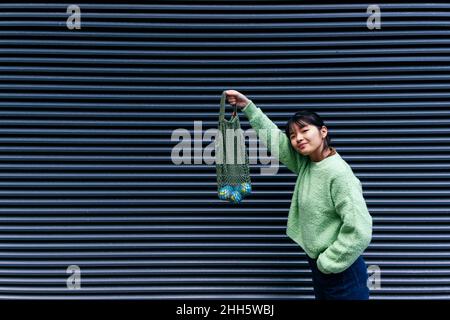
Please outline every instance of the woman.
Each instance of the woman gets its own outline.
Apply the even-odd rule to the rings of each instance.
[[[372,236],[372,220],[364,200],[360,181],[354,174],[351,168],[329,144],[328,130],[319,116],[315,112],[304,111],[298,112],[288,120],[284,134],[251,100],[237,90],[226,90],[225,94],[229,103],[238,106],[246,115],[252,128],[256,131],[258,136],[276,158],[297,175],[297,179],[289,212],[286,234],[306,252],[308,261],[312,271],[313,285],[316,299],[333,300],[368,300],[370,291],[367,286],[367,270],[362,254],[369,244]]]

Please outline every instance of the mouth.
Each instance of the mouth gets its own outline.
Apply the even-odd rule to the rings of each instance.
[[[299,150],[300,149],[303,149],[307,144],[308,143],[306,143],[298,145]]]

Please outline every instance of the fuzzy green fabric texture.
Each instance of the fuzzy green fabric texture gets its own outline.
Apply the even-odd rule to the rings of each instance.
[[[302,248],[310,258],[317,259],[317,266],[320,271],[327,274],[341,272],[348,268],[363,252],[369,246],[372,236],[372,219],[363,196],[363,191],[361,182],[354,174],[351,168],[338,152],[318,162],[311,161],[309,157],[301,154],[294,149],[285,133],[281,130],[250,100],[242,110],[248,119],[251,126],[256,132],[258,137],[272,154],[291,171],[295,173],[297,177],[288,216],[286,234]]]

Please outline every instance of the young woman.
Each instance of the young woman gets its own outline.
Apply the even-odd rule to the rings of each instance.
[[[227,101],[231,104],[236,104],[245,114],[259,138],[279,161],[298,176],[296,182],[289,212],[286,234],[305,251],[312,273],[314,291],[316,299],[333,300],[366,300],[370,297],[367,285],[368,274],[362,254],[369,244],[372,236],[372,219],[368,211],[363,195],[361,182],[354,174],[351,168],[335,149],[329,145],[328,130],[319,116],[314,112],[304,111],[298,112],[288,120],[284,134],[251,100],[236,90],[225,90]]]

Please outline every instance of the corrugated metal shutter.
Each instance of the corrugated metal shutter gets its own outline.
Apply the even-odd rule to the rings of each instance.
[[[307,299],[313,297],[309,270],[301,249],[285,236],[286,219],[296,176],[282,166],[276,176],[260,176],[261,159],[251,167],[255,193],[240,206],[232,207],[219,201],[215,192],[215,167],[204,163],[178,166],[171,161],[172,131],[180,127],[194,133],[194,121],[203,121],[203,132],[217,126],[219,95],[225,88],[243,91],[281,127],[292,113],[306,107],[316,111],[326,119],[334,145],[362,182],[366,200],[374,221],[374,240],[365,255],[368,264],[381,267],[381,290],[372,290],[372,299],[450,298],[450,209],[449,205],[450,113],[449,3],[380,3],[382,30],[367,30],[367,3],[234,2],[212,4],[176,1],[147,4],[119,4],[81,3],[81,30],[66,29],[66,3],[0,3],[0,167],[0,298],[112,298],[116,299],[241,298]],[[67,269],[71,264],[81,267],[81,290],[66,288]],[[245,130],[250,126],[242,113],[241,119]]]

